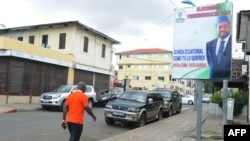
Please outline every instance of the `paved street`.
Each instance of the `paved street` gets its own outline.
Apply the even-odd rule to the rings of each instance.
[[[128,131],[118,135],[101,140],[103,141],[160,141],[195,141],[197,137],[196,133],[197,119],[197,111],[194,111],[192,108],[188,109],[183,108],[183,110],[181,113],[168,118],[163,119],[163,120],[151,123],[143,127]],[[210,141],[223,141],[223,132],[222,117],[210,115],[208,113],[208,104],[204,102],[202,109],[202,123],[201,138]],[[4,114],[6,111],[9,112],[27,111],[40,109],[40,104],[1,104],[0,107],[0,113]],[[247,124],[246,120],[235,116],[233,124]]]

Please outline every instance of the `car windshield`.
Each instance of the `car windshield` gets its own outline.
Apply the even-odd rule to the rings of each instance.
[[[100,95],[106,95],[111,94],[112,91],[109,89],[105,89],[107,90],[102,90],[97,93]]]
[[[91,86],[86,86],[86,93],[88,93],[92,91],[92,90]]]
[[[70,92],[73,86],[62,85],[64,86],[60,86],[53,90],[53,92],[59,92],[63,93]]]
[[[139,92],[127,92],[123,93],[120,97],[120,99],[130,100],[142,102],[146,102],[146,97],[147,99],[146,95]]]
[[[171,92],[169,91],[158,91],[162,96],[164,98],[171,98]]]

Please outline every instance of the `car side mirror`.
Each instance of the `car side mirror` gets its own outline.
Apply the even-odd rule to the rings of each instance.
[[[113,100],[118,98],[118,96],[116,95],[112,95],[109,97]]]
[[[148,101],[149,104],[152,104],[153,103],[153,99],[151,98],[149,98]]]

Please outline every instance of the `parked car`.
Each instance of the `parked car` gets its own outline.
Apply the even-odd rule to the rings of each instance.
[[[194,103],[194,96],[193,95],[185,94],[181,94],[182,100],[182,104],[186,104],[193,105]]]
[[[154,91],[160,93],[164,99],[164,105],[163,112],[164,110],[164,115],[168,116],[172,116],[174,112],[175,113],[181,113],[182,105],[182,99],[180,94],[177,90],[164,88],[157,88],[152,91]]]
[[[68,95],[72,92],[77,89],[77,85],[62,85],[52,90],[54,91],[43,93],[40,97],[40,105],[45,109],[50,109],[52,107],[56,107],[60,108],[61,112],[63,110],[64,104]],[[94,103],[96,102],[96,93],[92,85],[86,85],[86,92],[85,92],[89,99],[89,107],[92,108]]]
[[[107,125],[111,125],[115,124],[116,121],[123,122],[132,123],[135,127],[139,127],[143,126],[147,123],[154,120],[161,120],[163,116],[163,105],[164,103],[163,98],[159,93],[155,92],[150,92],[139,90],[128,90],[121,94],[119,98],[113,101],[109,101],[106,105],[104,109],[105,121]]]
[[[205,103],[209,103],[210,99],[210,97],[213,95],[209,94],[204,94],[202,97],[202,102]]]
[[[117,99],[122,93],[122,91],[121,90],[117,88],[112,88],[114,89],[103,89],[97,92],[96,96],[97,102],[94,104],[97,106],[104,106],[110,101]]]

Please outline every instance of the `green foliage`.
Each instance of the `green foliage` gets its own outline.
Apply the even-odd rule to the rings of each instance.
[[[241,111],[244,105],[246,105],[248,102],[248,96],[245,94],[236,93],[232,93],[229,97],[229,98],[233,98],[234,100],[234,108],[233,115],[235,116],[241,113]]]
[[[210,102],[213,103],[222,103],[223,99],[222,100],[222,96],[220,92],[215,92],[210,98]]]
[[[212,81],[210,80],[203,80],[204,88],[204,93],[212,93],[212,86],[213,88]]]
[[[241,113],[241,111],[244,105],[247,105],[248,101],[248,95],[246,94],[241,94],[237,92],[235,92],[233,93],[229,95],[228,94],[228,98],[233,98],[234,100],[234,111],[233,115],[235,116]],[[210,98],[210,102],[213,103],[218,103],[221,108],[222,108],[223,99],[222,96],[221,92],[217,92]]]
[[[237,92],[235,93],[231,93],[233,94],[229,95],[229,98],[233,98],[235,101],[235,103],[237,103],[245,105],[248,103],[248,95],[246,94],[241,94]]]

